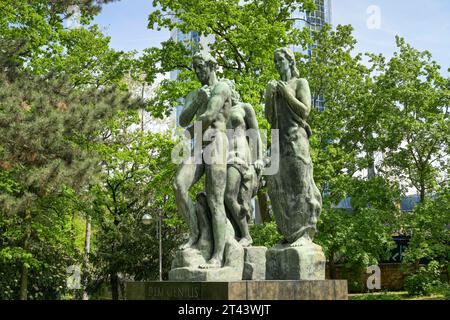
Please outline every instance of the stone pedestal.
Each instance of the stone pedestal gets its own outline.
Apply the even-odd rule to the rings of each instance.
[[[205,192],[197,195],[198,201],[196,205],[196,210],[198,219],[200,234],[199,238],[196,243],[184,249],[177,251],[174,258],[169,276],[169,281],[238,281],[242,280],[244,265],[244,248],[235,240],[235,233],[231,222],[227,219],[226,225],[222,226],[225,230],[225,246],[222,259],[222,268],[203,269],[212,256],[214,247],[214,239],[211,224],[211,213],[209,209]]]
[[[169,280],[172,281],[226,281],[238,281],[242,280],[244,265],[244,250],[233,238],[233,242],[227,242],[224,255],[226,257],[222,268],[202,269],[198,267],[206,262],[205,256],[210,256],[209,252],[204,250],[190,249],[183,250],[176,253],[175,258],[172,264],[172,269],[169,273]]]
[[[347,280],[324,280],[322,281],[250,281],[228,282],[125,282],[125,298],[128,300],[348,300],[347,285]]]
[[[279,245],[268,250],[266,256],[266,280],[325,280],[325,266],[326,260],[321,246],[312,243],[298,247],[291,247],[288,245]]]
[[[265,280],[266,272],[266,257],[267,247],[248,247],[244,249],[244,269],[243,273],[242,280]]]

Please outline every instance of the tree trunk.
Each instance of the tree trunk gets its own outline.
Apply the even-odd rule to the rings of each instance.
[[[332,253],[330,254],[329,265],[330,279],[336,279],[336,267],[334,259],[334,253]]]
[[[260,211],[261,218],[263,223],[267,223],[272,221],[270,220],[272,220],[269,212],[268,199],[267,193],[261,190],[259,190],[257,194],[258,203]]]
[[[20,295],[20,300],[27,300],[28,290],[28,273],[29,269],[24,263],[22,266],[21,280]]]
[[[91,230],[91,226],[90,217],[87,217],[86,221],[85,240],[85,245],[84,247],[85,251],[84,262],[85,268],[86,270],[89,263],[90,246]],[[84,288],[82,300],[89,300],[88,294],[86,289],[87,283],[87,276],[84,282]]]
[[[426,194],[426,189],[424,185],[424,184],[421,183],[420,190],[420,202],[423,202],[425,200]]]
[[[368,179],[372,179],[376,176],[375,171],[375,156],[373,153],[369,152],[367,152],[368,156],[368,166],[367,171],[368,169],[368,176],[367,174]]]
[[[111,273],[110,276],[111,280],[111,284],[112,300],[119,300],[119,281],[117,273]]]
[[[23,261],[22,268],[21,276],[20,295],[20,300],[27,300],[28,292],[28,281],[29,267]],[[25,252],[28,251],[30,236],[31,238],[31,231],[29,226],[27,226],[27,229],[25,235],[25,237],[23,243],[23,249]],[[25,222],[26,226],[31,219],[31,215],[30,213],[26,213],[24,219],[24,224]]]
[[[143,109],[141,109],[141,132],[144,132],[144,124],[145,110]],[[143,101],[144,100],[145,86],[145,81],[142,85],[141,97]]]

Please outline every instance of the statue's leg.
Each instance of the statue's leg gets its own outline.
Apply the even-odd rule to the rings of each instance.
[[[251,245],[252,241],[251,237],[249,233],[246,213],[242,205],[238,201],[239,194],[242,188],[241,183],[241,174],[234,166],[229,166],[227,172],[227,184],[225,194],[225,204],[232,217],[239,229],[236,235],[238,238],[240,243],[245,247]]]
[[[235,231],[236,237],[240,239],[242,237],[241,230],[239,223],[239,214],[241,210],[241,207],[237,199],[239,193],[239,189],[240,185],[241,175],[237,169],[232,166],[228,166],[227,171],[227,180],[225,193],[224,200],[225,206],[230,218],[235,226],[236,226]]]
[[[212,248],[213,240],[212,236],[211,223],[211,215],[209,209],[205,192],[200,192],[197,196],[196,212],[197,214],[198,223],[200,231],[200,236],[197,244],[197,248],[201,250],[201,248],[210,247]]]
[[[190,236],[187,242],[179,248],[181,249],[185,249],[191,246],[197,242],[200,234],[195,206],[189,195],[189,189],[199,181],[204,172],[204,164],[197,164],[193,163],[185,163],[181,164],[174,181],[173,187],[177,205],[179,214],[183,217],[190,227]]]
[[[226,186],[227,172],[227,166],[226,155],[228,148],[228,142],[225,135],[218,139],[218,136],[214,142],[214,150],[211,155],[211,163],[205,165],[206,172],[205,186],[208,204],[212,218],[212,227],[214,243],[214,250],[211,258],[205,265],[201,265],[200,268],[218,268],[222,267],[225,244],[225,238],[227,227],[227,220],[224,202],[224,198]]]

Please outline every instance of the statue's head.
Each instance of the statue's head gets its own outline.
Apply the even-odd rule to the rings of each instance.
[[[296,66],[296,63],[295,56],[293,52],[290,48],[287,47],[281,48],[275,50],[274,56],[274,60],[277,70],[281,76],[281,74],[286,74],[286,72],[290,71],[292,77],[296,78],[299,77],[299,72]]]
[[[193,55],[193,67],[198,79],[203,85],[208,84],[208,81],[211,75],[216,72],[217,66],[217,62],[209,53],[203,52],[199,52]]]

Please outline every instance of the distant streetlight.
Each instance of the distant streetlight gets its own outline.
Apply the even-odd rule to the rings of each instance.
[[[162,278],[162,230],[161,232],[162,226],[162,215],[163,209],[161,208],[158,212],[157,228],[158,228],[159,249],[159,281],[163,281]],[[147,213],[145,214],[144,214],[141,220],[144,225],[150,225],[153,219],[151,215]],[[168,199],[168,195],[164,195],[164,204],[166,203]]]
[[[151,224],[152,219],[151,215],[146,213],[147,214],[144,214],[142,218],[142,222],[144,225],[148,225]]]

